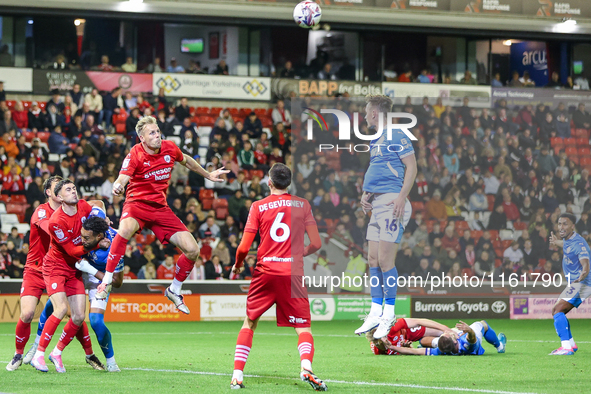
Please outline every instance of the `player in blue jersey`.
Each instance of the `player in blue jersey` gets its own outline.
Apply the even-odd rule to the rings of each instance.
[[[417,165],[413,147],[410,138],[402,130],[394,129],[389,140],[386,127],[387,123],[387,114],[392,110],[392,100],[386,96],[379,95],[366,97],[366,120],[369,127],[377,129],[382,126],[382,135],[372,141],[370,145],[370,164],[364,178],[361,205],[364,211],[372,211],[366,237],[369,245],[368,262],[370,269],[370,279],[372,303],[371,309],[362,326],[354,332],[359,335],[368,332],[377,327],[373,337],[380,338],[386,336],[395,320],[395,302],[398,274],[395,264],[395,259],[405,226],[404,218],[410,219],[412,208],[407,197],[414,183],[417,172]]]
[[[85,247],[98,244],[99,248],[88,253],[76,264],[76,268],[86,273],[83,278],[89,296],[90,306],[89,320],[106,359],[106,368],[108,372],[121,372],[115,360],[111,334],[104,322],[104,315],[109,299],[97,299],[96,295],[98,286],[103,278],[111,243],[117,232],[106,223],[104,211],[96,208],[91,213],[83,225],[81,232],[82,242]],[[114,272],[113,281],[113,286],[117,288],[121,286],[123,279],[123,259],[121,259]]]
[[[563,270],[568,282],[570,282],[560,296],[552,311],[556,331],[561,341],[561,347],[551,352],[550,355],[573,355],[578,349],[571,333],[570,324],[566,315],[573,307],[577,307],[591,295],[591,276],[589,276],[589,245],[582,236],[574,232],[576,220],[575,214],[564,213],[559,216],[558,225],[559,239],[552,232],[550,238],[550,244],[563,248]]]
[[[456,330],[443,333],[435,343],[438,346],[434,348],[413,348],[394,346],[387,346],[388,349],[399,354],[406,355],[429,355],[433,356],[442,355],[481,355],[485,353],[482,343],[483,339],[496,348],[498,353],[505,353],[506,341],[506,336],[502,333],[497,334],[485,320],[468,325],[462,321],[456,324]]]

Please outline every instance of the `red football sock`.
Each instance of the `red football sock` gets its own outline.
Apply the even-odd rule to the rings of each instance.
[[[44,352],[49,344],[57,328],[61,322],[61,320],[53,315],[51,315],[46,321],[45,325],[42,332],[38,347],[38,351]]]
[[[122,257],[125,253],[128,240],[117,234],[113,240],[110,249],[108,256],[107,262],[106,271],[113,272]]]
[[[19,317],[16,327],[15,333],[16,349],[16,353],[23,355],[25,346],[30,336],[31,327],[30,329],[31,323],[24,323]]]
[[[307,360],[312,364],[314,353],[314,342],[312,334],[308,332],[302,332],[299,336],[298,344],[298,348],[300,355],[301,361]]]
[[[74,324],[71,318],[64,328],[59,341],[57,345],[57,349],[61,351],[70,343],[77,334],[81,327]]]
[[[82,324],[76,335],[76,337],[83,347],[86,355],[89,356],[93,354],[93,352],[90,335],[89,332],[88,327],[85,321],[84,320]]]
[[[178,260],[176,265],[175,274],[175,279],[181,282],[184,282],[191,272],[194,267],[195,262],[187,258],[185,254],[182,254]]]
[[[239,333],[235,353],[234,366],[234,370],[239,370],[243,371],[250,351],[252,346],[253,337],[254,331],[248,328],[242,328]]]

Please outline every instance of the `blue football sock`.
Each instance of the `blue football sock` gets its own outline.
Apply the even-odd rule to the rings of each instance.
[[[48,299],[42,312],[39,318],[38,329],[37,331],[37,335],[41,336],[46,321],[48,317],[52,315],[53,311],[53,306],[50,299]]]
[[[569,323],[567,318],[564,313],[560,312],[553,315],[555,328],[558,336],[560,337],[561,341],[567,341],[571,338],[569,334],[569,328],[568,330]]]
[[[369,267],[370,275],[370,283],[372,302],[381,305],[383,304],[384,293],[383,292],[383,275],[380,267]]]
[[[90,313],[89,317],[91,324],[91,326],[97,337],[100,346],[106,358],[110,358],[114,356],[114,350],[113,350],[111,334],[104,322],[104,315],[97,313]]]
[[[384,272],[383,271],[384,293],[385,305],[394,305],[396,297],[397,292],[397,288],[398,272],[396,267],[394,267],[388,271]]]
[[[483,336],[485,340],[496,348],[500,346],[500,342],[499,341],[496,333],[488,323],[486,323],[488,327],[488,331],[487,329],[483,334]]]
[[[570,322],[567,317],[566,321],[567,319],[567,325],[568,335],[569,339],[573,339],[571,331]]]

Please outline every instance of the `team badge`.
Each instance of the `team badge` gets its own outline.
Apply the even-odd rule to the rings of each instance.
[[[53,283],[51,286],[53,290],[57,289],[57,283]]]
[[[45,218],[46,216],[46,210],[44,209],[39,209],[38,213],[38,217],[41,219],[41,218]]]
[[[83,223],[86,221],[86,217],[82,217],[81,220],[82,224]]]
[[[170,163],[171,159],[169,155],[165,155],[164,158],[164,160],[167,162],[165,163]]]
[[[63,231],[61,229],[57,228],[56,230],[54,226],[54,231],[55,235],[61,240],[65,238]]]

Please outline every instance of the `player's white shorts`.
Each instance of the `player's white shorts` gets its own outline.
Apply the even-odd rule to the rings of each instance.
[[[393,218],[393,206],[387,204],[394,200],[398,195],[398,193],[384,193],[382,194],[375,194],[372,201],[372,214],[368,228],[366,238],[367,240],[376,242],[383,241],[395,243],[400,243],[404,230],[410,219],[412,214],[412,206],[408,198],[406,201],[402,223]]]
[[[470,326],[470,328],[474,331],[477,338],[480,343],[482,343],[483,337],[484,326],[483,326],[482,322],[478,321],[479,322],[472,323]]]
[[[89,300],[91,308],[96,308],[106,310],[108,299],[99,300],[96,298],[97,288],[101,281],[93,275],[89,275],[88,273],[83,273],[83,279],[85,287],[88,291]]]
[[[573,283],[569,286],[564,289],[559,298],[570,303],[575,307],[577,307],[591,295],[591,286],[584,283],[578,282],[580,283]]]

